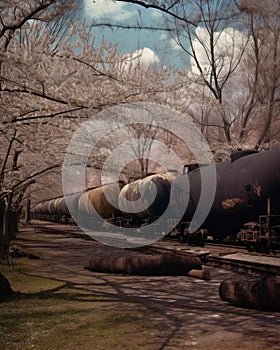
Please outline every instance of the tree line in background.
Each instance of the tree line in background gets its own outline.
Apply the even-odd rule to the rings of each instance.
[[[163,19],[152,29],[162,28],[164,22],[168,34],[177,45],[181,53],[190,57],[190,67],[174,73],[174,79],[176,87],[181,82],[181,88],[174,88],[174,93],[169,94],[170,100],[174,100],[174,106],[181,111],[190,115],[200,127],[202,132],[209,142],[218,159],[232,149],[237,148],[249,147],[257,150],[267,148],[279,144],[279,79],[280,75],[279,58],[279,37],[280,33],[279,22],[279,14],[280,4],[279,0],[269,0],[261,3],[256,0],[228,0],[150,1],[116,0],[122,2],[130,3],[136,6],[156,9],[163,14]]]
[[[190,58],[190,66],[180,71],[165,67],[148,67],[141,65],[141,58],[118,54],[117,47],[103,40],[98,46],[93,35],[96,22],[89,26],[80,20],[79,9],[82,5],[82,1],[30,0],[0,1],[0,92],[1,100],[0,115],[0,213],[0,255],[4,256],[15,229],[11,213],[20,212],[23,202],[30,199],[37,201],[44,198],[53,198],[62,194],[59,187],[61,167],[67,145],[77,127],[100,111],[118,104],[145,101],[169,105],[193,120],[209,143],[217,160],[223,159],[232,149],[243,148],[265,149],[279,144],[279,74],[279,17],[280,2],[276,0],[261,2],[254,0],[129,1],[123,1],[135,6],[158,9],[163,15],[160,25],[164,24],[167,33],[177,44],[182,53]],[[140,146],[135,152],[139,159],[140,172],[149,173],[149,165],[144,156],[152,146],[147,140],[166,139],[169,145],[178,143],[167,132],[148,126],[132,125],[127,133],[137,138],[140,133],[145,135]],[[118,139],[110,138],[102,143],[90,161],[90,166],[101,169],[106,153],[118,143]],[[117,23],[107,23],[114,28]],[[156,24],[152,30],[157,30]]]

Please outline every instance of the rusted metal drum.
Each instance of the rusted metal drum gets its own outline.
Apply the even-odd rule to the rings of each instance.
[[[267,310],[274,311],[280,311],[280,276],[267,276],[255,281],[246,281],[226,280],[221,283],[219,289],[219,294],[222,300],[226,301],[236,306],[248,308]]]
[[[124,186],[120,193],[118,201],[119,203],[119,207],[124,215],[129,216],[135,216],[139,218],[145,218],[150,217],[155,218],[162,215],[169,203],[171,182],[175,177],[173,173],[161,173],[147,176],[146,178],[137,180]]]
[[[119,273],[133,275],[143,275],[147,276],[152,275],[162,276],[167,275],[187,275],[190,270],[202,270],[201,260],[197,257],[189,255],[182,256],[173,254],[160,254],[154,255],[136,254],[132,254],[101,257],[92,257],[89,262],[89,268],[91,271],[107,273]]]

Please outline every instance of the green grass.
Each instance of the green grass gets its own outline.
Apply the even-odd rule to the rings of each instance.
[[[110,313],[102,314],[102,310],[97,304],[97,310],[90,310],[85,307],[81,307],[73,302],[60,302],[60,305],[56,308],[54,300],[41,300],[37,298],[33,298],[28,300],[20,300],[6,303],[1,306],[0,327],[0,348],[3,349],[92,349],[133,349],[132,343],[135,343],[135,334],[141,331],[141,326],[138,325],[139,319],[131,315]]]
[[[122,350],[139,350],[144,348],[148,338],[147,333],[156,332],[155,324],[149,316],[147,308],[132,302],[114,302],[103,296],[93,294],[83,289],[79,289],[60,281],[28,275],[25,259],[19,259],[14,270],[6,267],[1,271],[9,280],[13,289],[17,293],[13,299],[0,304],[0,349],[7,350],[28,350],[32,349],[39,350]],[[158,332],[160,336],[160,326]]]
[[[54,350],[85,349],[107,350],[112,349],[142,349],[147,339],[142,335],[147,332],[145,316],[134,315],[124,310],[108,309],[103,303],[95,302],[94,308],[89,301],[82,305],[80,302],[60,300],[58,305],[56,298],[47,298],[41,299],[37,297],[27,299],[21,298],[17,300],[3,303],[0,307],[0,348],[5,350],[26,349],[50,349]]]
[[[2,273],[9,281],[13,291],[23,293],[36,293],[57,288],[63,285],[63,283],[58,281],[39,277],[33,276],[26,273],[17,272],[11,273],[13,272],[6,272],[2,271]]]
[[[154,309],[154,305],[135,299],[123,300],[122,296],[112,294],[111,287],[99,286],[94,293],[94,288],[87,288],[87,283],[75,284],[51,278],[45,278],[40,275],[41,268],[44,269],[45,264],[53,264],[50,257],[40,252],[40,245],[48,240],[59,239],[50,235],[36,235],[32,233],[19,235],[15,243],[32,253],[36,252],[42,258],[37,260],[31,260],[25,257],[12,260],[12,266],[7,266],[6,262],[0,263],[0,271],[8,279],[15,294],[13,299],[0,303],[0,349],[7,350],[134,350],[152,349],[146,345],[153,341],[153,349],[158,349],[158,342],[162,335],[163,321],[159,321],[161,309]]]

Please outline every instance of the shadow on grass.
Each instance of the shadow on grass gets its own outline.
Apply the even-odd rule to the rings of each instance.
[[[259,339],[266,342],[267,348],[276,349],[280,342],[279,336],[276,332],[280,325],[279,313],[265,312],[236,308],[220,300],[218,293],[219,283],[229,275],[220,271],[215,273],[210,281],[204,281],[183,277],[157,277],[131,276],[85,272],[78,267],[86,264],[87,256],[99,254],[98,247],[78,240],[74,246],[71,241],[59,240],[46,242],[39,240],[35,249],[42,248],[43,253],[49,252],[47,263],[49,268],[40,271],[41,266],[34,262],[32,273],[24,271],[19,273],[27,280],[37,279],[43,284],[29,292],[16,292],[9,311],[6,307],[5,313],[9,315],[9,321],[12,326],[14,320],[27,320],[40,318],[40,313],[50,318],[59,327],[58,320],[63,323],[67,317],[80,329],[88,325],[89,333],[98,323],[100,328],[121,327],[127,327],[130,321],[141,324],[141,331],[148,329],[142,336],[148,344],[152,343],[154,347],[139,347],[134,349],[149,349],[164,350],[168,348],[196,348],[190,343],[195,339],[198,343],[205,338],[213,339],[217,334],[231,334],[246,340]],[[142,335],[131,332],[129,336],[132,341]],[[0,313],[0,319],[6,324],[5,315]],[[94,315],[95,325],[91,324],[94,319],[89,318],[89,314]],[[121,349],[107,346],[101,349]],[[206,343],[204,348],[211,348]],[[106,322],[103,322],[105,316]]]
[[[193,334],[201,336],[212,335],[218,330],[227,333],[241,335],[249,339],[253,337],[267,340],[270,346],[274,349],[279,343],[279,336],[274,332],[280,325],[279,313],[267,312],[237,308],[221,301],[218,296],[218,283],[215,279],[209,282],[183,277],[153,277],[114,275],[108,275],[100,273],[92,273],[93,281],[85,283],[80,282],[64,281],[57,279],[52,279],[58,286],[37,292],[31,293],[15,293],[14,300],[53,300],[57,305],[61,302],[77,303],[82,307],[79,312],[83,313],[89,310],[95,310],[94,304],[98,304],[98,310],[107,310],[110,303],[110,310],[117,314],[134,315],[138,311],[159,328],[160,333],[160,339],[158,339],[158,350],[163,350],[175,342],[182,340]],[[46,278],[38,275],[22,273],[27,277]],[[86,303],[91,303],[85,310],[81,305]]]

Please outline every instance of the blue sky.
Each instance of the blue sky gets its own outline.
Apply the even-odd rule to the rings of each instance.
[[[148,48],[151,50],[146,50],[143,59],[147,59],[151,62],[153,59],[163,65],[176,65],[182,68],[188,64],[188,60],[182,49],[177,46],[167,32],[159,31],[152,32],[147,30],[128,30],[104,28],[94,28],[93,33],[96,37],[101,39],[103,35],[107,41],[118,45],[118,53],[131,53],[144,48]],[[111,22],[125,25],[129,24],[136,25],[139,23],[148,26],[156,26],[165,27],[163,18],[159,10],[145,9],[139,6],[118,2],[114,2],[111,0],[84,0],[83,14],[89,22]]]

